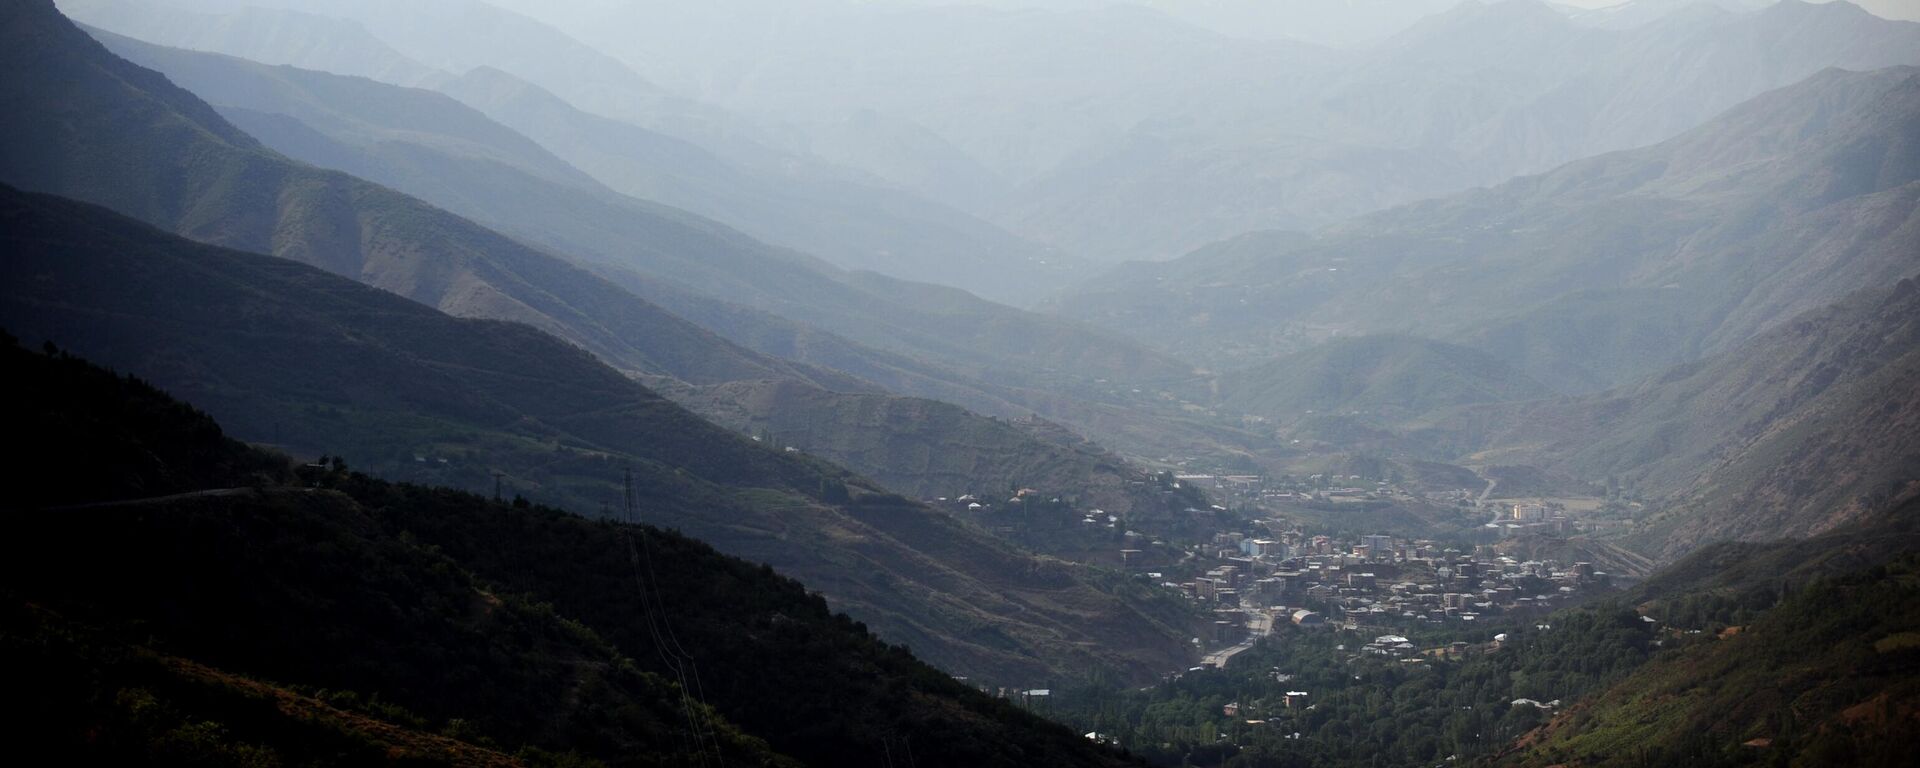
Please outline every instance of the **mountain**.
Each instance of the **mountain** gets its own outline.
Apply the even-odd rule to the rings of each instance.
[[[150,14],[162,19],[185,11],[219,19],[264,9],[277,13],[292,11],[299,15],[279,17],[293,22],[316,16],[356,26],[390,48],[436,72],[458,74],[480,66],[493,66],[557,88],[573,102],[603,114],[683,115],[688,121],[712,118],[697,106],[678,99],[614,59],[585,46],[548,25],[478,0],[421,0],[399,4],[367,0],[156,0],[59,0],[61,9],[81,21],[119,33],[140,37]],[[200,49],[241,55],[235,47],[249,45],[243,38],[202,36],[208,46]],[[118,12],[129,6],[141,11],[124,17]]]
[[[1694,629],[1694,635],[1676,631],[1665,643],[1672,646],[1608,687],[1580,701],[1510,746],[1500,765],[1574,764],[1599,766],[1683,762],[1694,765],[1746,765],[1757,759],[1828,765],[1902,765],[1908,760],[1907,748],[1915,737],[1913,676],[1919,671],[1920,593],[1912,521],[1917,510],[1911,502],[1892,522],[1801,542],[1746,547],[1742,555],[1760,558],[1782,570],[1752,574],[1760,584],[1746,591],[1702,590],[1642,606],[1649,616]],[[1676,568],[1712,567],[1703,556],[1681,562]],[[1714,551],[1711,561],[1724,563],[1730,552]],[[1875,540],[1901,542],[1904,548],[1877,546]]]
[[[1300,0],[1282,5],[1255,0],[1141,0],[1142,4],[1158,9],[1184,21],[1227,36],[1285,40],[1290,39],[1342,47],[1360,47],[1375,43],[1426,16],[1443,11],[1457,4],[1452,0]]]
[[[974,217],[897,189],[839,174],[802,169],[774,175],[732,163],[695,144],[626,123],[583,112],[540,87],[496,69],[482,67],[438,88],[537,140],[622,193],[686,209],[734,226],[760,239],[817,254],[841,268],[879,272],[899,278],[959,287],[993,300],[1026,305],[1063,286],[1082,266],[1070,255],[1041,248]]]
[[[301,466],[229,440],[212,420],[142,382],[95,368],[71,356],[28,353],[9,342],[3,351],[11,386],[36,398],[7,400],[17,437],[43,447],[34,465],[8,467],[10,483],[58,486],[30,504],[7,504],[13,526],[0,567],[0,657],[14,692],[37,702],[7,722],[6,733],[73,760],[309,765],[678,765],[714,762],[771,766],[867,764],[897,753],[931,765],[1123,765],[1120,755],[972,689],[874,637],[798,583],[674,533],[426,487],[392,485],[328,464]],[[143,462],[102,461],[96,446],[150,446]],[[141,480],[155,468],[182,482],[158,487]],[[136,420],[99,419],[102,410],[136,415]]]
[[[1849,4],[1782,3],[1753,13],[1680,14],[1653,25],[1618,31],[1586,28],[1533,0],[1463,4],[1414,25],[1368,50],[1344,56],[1312,56],[1276,76],[1241,84],[1238,110],[1167,108],[1181,117],[1136,125],[1131,141],[1105,154],[1061,167],[1019,201],[1009,225],[1017,232],[1058,231],[1090,245],[1066,246],[1090,256],[1158,260],[1254,229],[1314,230],[1382,209],[1546,171],[1569,161],[1668,140],[1763,92],[1792,85],[1829,67],[1862,70],[1920,63],[1920,25],[1877,18]],[[1068,196],[1090,189],[1099,193],[1077,207]],[[1241,71],[1271,71],[1249,61]],[[1170,202],[1153,191],[1176,190]]]
[[[1481,351],[1410,336],[1387,335],[1336,339],[1253,368],[1224,374],[1207,383],[1217,407],[1237,413],[1276,419],[1296,419],[1307,413],[1366,412],[1385,420],[1408,417],[1447,406],[1535,399],[1549,394],[1549,390]]]
[[[270,147],[289,146],[330,162],[317,162],[293,151],[284,154],[324,167],[350,163],[368,172],[336,167],[411,194],[410,188],[437,183],[444,187],[437,198],[487,194],[484,172],[449,173],[459,159],[491,167],[503,166],[536,177],[548,194],[590,194],[611,199],[611,191],[535,142],[431,91],[382,85],[377,80],[320,73],[288,66],[271,66],[228,56],[159,46],[88,27],[86,31],[115,55],[160,73],[205,102]],[[469,218],[481,218],[462,209],[490,210],[481,202],[447,207]],[[289,135],[303,128],[309,133],[304,143]],[[355,160],[354,152],[371,156]]]
[[[759,307],[872,347],[933,361],[956,374],[977,378],[985,374],[1026,384],[1047,377],[1169,377],[1185,369],[1175,360],[1084,328],[966,296],[858,273],[843,273],[814,258],[765,245],[727,227],[675,210],[623,197],[581,180],[556,157],[519,146],[527,140],[441,95],[283,68],[264,68],[238,60],[155,48],[109,37],[127,54],[164,69],[207,95],[276,148],[310,162],[363,175],[540,246],[598,265],[623,287],[661,304],[696,304],[696,300],[668,295],[689,290],[737,304]],[[934,299],[924,304],[902,301],[909,290]],[[836,389],[858,385],[826,381]]]
[[[439,94],[281,67],[267,67],[226,57],[159,48],[102,32],[98,35],[122,55],[159,68],[214,102],[229,120],[289,156],[387,184],[528,242],[583,258],[624,289],[758,353],[803,364],[768,361],[735,380],[800,379],[837,392],[871,392],[876,384],[891,391],[946,400],[985,413],[1013,418],[1040,412],[1066,419],[1089,409],[1073,398],[1106,398],[1087,379],[1173,378],[1185,368],[1163,356],[1050,319],[1019,312],[954,291],[837,270],[805,256],[764,246],[714,223],[607,191],[504,127]],[[774,314],[768,308],[858,335],[864,343]],[[642,369],[643,374],[674,376],[674,370]],[[714,383],[712,377],[682,377],[694,383]]]
[[[1286,233],[1252,234],[1216,245],[1169,264],[1130,266],[1059,302],[1061,312],[1203,358],[1215,367],[1290,348],[1327,333],[1415,332],[1428,336],[1479,348],[1558,390],[1580,392],[1622,383],[1734,346],[1795,314],[1821,306],[1865,286],[1891,284],[1910,272],[1920,171],[1913,163],[1914,122],[1920,119],[1920,73],[1910,67],[1860,73],[1833,71],[1748,102],[1696,130],[1649,148],[1599,156],[1495,187],[1374,214],[1315,236]]]
[[[1070,506],[1035,528],[1082,528],[1081,519],[1092,510],[1119,517],[1129,529],[1160,538],[1191,542],[1205,537],[1212,523],[1194,510],[1209,506],[1201,496],[1169,493],[1157,476],[1055,424],[1031,418],[1012,421],[983,417],[946,403],[911,398],[833,393],[791,382],[743,382],[704,388],[679,400],[718,423],[826,458],[900,493],[922,499],[974,496],[996,503],[1016,489],[1032,489],[1041,497],[1068,499]],[[1117,566],[1121,545],[1105,541],[1079,542],[1071,529],[1047,535],[1018,535],[1015,540],[1034,550],[1081,560],[1093,558]]]
[[[1553,169],[1572,160],[1666,140],[1766,91],[1789,86],[1832,66],[1856,70],[1920,64],[1920,25],[1877,18],[1848,3],[1782,3],[1751,12],[1681,13],[1626,30],[1597,29],[1533,0],[1458,4],[1363,49],[1341,51],[1261,36],[1251,22],[1225,35],[1183,23],[1167,13],[1113,3],[1000,3],[991,9],[947,3],[780,2],[737,0],[689,4],[657,1],[614,3],[516,3],[670,87],[782,128],[790,146],[832,155],[876,175],[999,224],[1020,235],[1097,262],[1167,259],[1254,229],[1316,230],[1374,211]],[[1267,13],[1311,14],[1319,3],[1299,0]],[[1222,2],[1174,3],[1200,16],[1222,7]]]
[[[522,321],[569,339],[625,370],[705,382],[762,377],[821,377],[839,384],[844,377],[808,370],[741,349],[565,261],[386,188],[287,160],[220,118],[211,107],[156,74],[113,56],[55,12],[50,4],[39,1],[9,5],[5,19],[9,40],[4,94],[22,107],[0,120],[0,181],[95,202],[192,238],[311,263],[455,314]]]
[[[334,163],[430,194],[446,208],[484,212],[516,225],[516,242],[423,203],[351,178],[303,167],[265,151],[198,101],[162,82],[151,86],[198,117],[148,103],[164,124],[181,126],[184,140],[108,128],[136,106],[110,97],[98,110],[61,106],[22,114],[8,147],[121,146],[130,160],[121,164],[75,149],[73,163],[22,171],[9,178],[103,201],[203,239],[308,259],[360,252],[361,264],[318,263],[459,314],[532,321],[581,345],[628,373],[701,384],[749,380],[801,380],[838,393],[874,392],[875,386],[819,366],[838,367],[904,392],[944,398],[1004,416],[1095,411],[1096,427],[1119,422],[1111,433],[1139,432],[1140,417],[1129,409],[1088,405],[1038,384],[1088,388],[1090,379],[1112,372],[1167,376],[1183,367],[1133,344],[1091,334],[1080,327],[994,305],[964,293],[859,274],[843,274],[684,213],[632,201],[606,200],[567,175],[567,166],[445,96],[206,55],[165,51],[118,39],[129,53],[172,63],[183,80],[210,80],[206,87],[271,112],[228,107],[238,118],[315,162]],[[234,209],[259,226],[243,233],[197,228],[143,202],[113,203],[117,195],[145,184],[160,185],[156,198],[192,197],[201,216]],[[812,318],[861,332],[865,339],[920,351],[914,357],[876,349],[758,310],[705,298],[691,284],[762,306],[791,309],[802,299],[813,305]],[[548,238],[565,245],[593,244],[626,265],[598,264],[611,284],[522,244]],[[175,169],[172,160],[214,157],[268,176],[267,191],[230,186],[219,176]],[[821,364],[798,364],[742,349],[666,313],[637,294],[769,352]],[[72,52],[88,67],[133,67],[76,41]],[[339,247],[317,236],[340,230],[357,232],[360,243]],[[59,152],[22,153],[22,165],[58,159]],[[27,89],[34,66],[13,69]],[[232,144],[209,143],[207,134],[232,136]],[[91,162],[103,167],[69,176],[68,171]],[[139,146],[170,147],[164,154],[142,151]]]
[[[1185,610],[1132,583],[1096,587],[1096,574],[1016,550],[942,513],[875,489],[870,483],[798,452],[777,452],[702,420],[578,349],[524,325],[458,318],[292,261],[193,244],[87,205],[10,192],[5,205],[7,289],[0,324],[31,344],[47,339],[118,369],[134,371],[207,409],[241,437],[301,453],[340,455],[386,477],[478,490],[503,486],[535,500],[590,511],[618,499],[628,470],[649,521],[684,531],[728,552],[796,575],[895,642],[909,642],[926,659],[963,674],[1016,682],[1102,666],[1145,678],[1184,662]]]
[[[287,9],[246,5],[221,13],[205,13],[135,0],[59,0],[58,7],[67,15],[115,29],[138,29],[145,40],[187,50],[216,51],[269,64],[288,65],[415,86],[423,85],[449,76],[398,52],[353,21]]]
[[[1678,13],[1711,14],[1716,11],[1739,12],[1758,10],[1772,4],[1772,0],[1629,0],[1620,3],[1593,8],[1568,7],[1564,9],[1571,20],[1582,25],[1615,30],[1630,29],[1658,22]]]
[[[1655,502],[1653,512],[1641,519],[1633,543],[1647,553],[1671,559],[1710,542],[1731,539],[1753,541],[1814,535],[1879,513],[1920,482],[1920,449],[1911,436],[1920,405],[1910,384],[1920,362],[1920,283],[1907,278],[1886,289],[1866,290],[1832,306],[1800,315],[1728,352],[1677,367],[1638,384],[1584,397],[1470,407],[1438,414],[1413,432],[1421,439],[1471,452],[1465,462],[1529,464],[1596,481],[1605,477]]]
[[[298,26],[318,36],[334,24],[364,35],[363,25],[455,73],[408,79],[368,76],[398,85],[440,88],[539,141],[621,193],[709,216],[761,239],[814,253],[843,268],[876,270],[904,278],[955,285],[994,299],[1027,304],[1063,286],[1079,265],[1063,253],[1050,253],[976,218],[813,159],[760,146],[745,136],[717,139],[654,114],[666,98],[623,67],[546,28],[531,39],[485,47],[447,41],[457,36],[420,33],[452,14],[485,28],[477,37],[519,35],[518,26],[538,23],[471,0],[438,0],[427,5],[288,3],[313,13],[326,24]],[[72,0],[63,6],[79,20],[146,41],[341,74],[368,74],[317,55],[307,60],[254,55],[252,38],[216,36],[221,23],[194,24],[195,34],[179,35],[175,0],[111,0],[132,7],[133,13]],[[239,106],[207,92],[205,77],[186,87],[223,106]],[[592,59],[566,74],[548,60]],[[296,21],[305,13],[250,8],[240,13],[290,14]],[[583,93],[581,82],[598,78],[606,82]],[[140,62],[167,72],[165,63],[148,57]],[[514,52],[529,48],[554,52],[533,56]],[[610,67],[626,74],[588,74]],[[352,101],[334,107],[351,112]]]

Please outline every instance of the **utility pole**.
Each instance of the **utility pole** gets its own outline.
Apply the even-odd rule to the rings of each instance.
[[[497,502],[501,501],[501,481],[505,473],[495,469],[492,473],[495,482],[493,496],[493,500]]]
[[[624,522],[633,523],[637,514],[636,503],[633,487],[632,473],[630,467],[624,471],[623,486],[623,506],[622,513]]]

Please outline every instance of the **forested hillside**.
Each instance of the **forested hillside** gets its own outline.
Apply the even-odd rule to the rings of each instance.
[[[135,760],[205,764],[681,765],[703,763],[766,765],[873,763],[897,753],[928,765],[1121,765],[1123,758],[924,666],[903,648],[882,643],[795,582],[674,533],[427,487],[387,484],[347,470],[338,459],[304,466],[227,440],[209,419],[138,380],[109,373],[69,356],[29,353],[9,341],[4,351],[10,384],[39,397],[6,401],[18,437],[47,447],[35,466],[9,466],[8,482],[52,488],[32,503],[9,503],[13,531],[0,562],[0,640],[15,693],[38,704],[7,723],[9,733],[76,762]],[[149,467],[94,462],[98,445],[153,445]],[[154,467],[177,480],[162,486],[147,479]],[[99,420],[102,407],[133,418]]]

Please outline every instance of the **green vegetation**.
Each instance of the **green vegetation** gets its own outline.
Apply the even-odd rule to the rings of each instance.
[[[1083,731],[1096,731],[1159,765],[1252,766],[1575,765],[1901,765],[1920,725],[1920,557],[1915,557],[1919,502],[1910,500],[1881,517],[1814,538],[1765,544],[1726,543],[1701,550],[1623,594],[1546,616],[1498,619],[1479,627],[1391,626],[1357,632],[1282,627],[1219,670],[1196,670],[1149,689],[1097,684],[1056,693],[1051,712]],[[1381,634],[1406,635],[1421,652],[1404,660],[1365,653],[1361,646]],[[1308,694],[1289,707],[1288,691]]]
[[[1286,625],[1220,670],[1200,670],[1143,692],[1112,687],[1071,690],[1054,703],[1056,715],[1083,730],[1103,732],[1156,764],[1247,767],[1427,765],[1489,757],[1551,715],[1518,699],[1566,703],[1627,673],[1646,660],[1658,635],[1634,610],[1617,604],[1601,604],[1540,618],[1501,622],[1471,629],[1408,629],[1356,632],[1301,629]],[[1465,652],[1409,657],[1410,661],[1365,654],[1359,649],[1378,634],[1403,633],[1423,649],[1446,649],[1453,640],[1471,644]],[[1508,635],[1498,650],[1489,643],[1498,632]],[[1288,707],[1288,691],[1308,694]],[[1222,714],[1227,704],[1238,704],[1236,714]]]
[[[1812,583],[1720,639],[1694,640],[1663,654],[1521,744],[1505,761],[1513,764],[1574,763],[1593,766],[1685,764],[1703,766],[1776,765],[1904,766],[1911,763],[1911,748],[1920,735],[1920,647],[1910,641],[1920,624],[1920,559],[1909,550],[1891,563]]]

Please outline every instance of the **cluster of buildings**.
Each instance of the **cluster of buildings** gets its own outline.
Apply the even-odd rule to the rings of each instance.
[[[1404,493],[1387,482],[1370,480],[1358,475],[1316,474],[1297,479],[1289,478],[1274,479],[1258,475],[1179,472],[1174,475],[1175,480],[1207,492],[1212,497],[1236,506],[1259,506],[1273,504],[1313,502],[1357,502],[1379,500]]]
[[[1575,530],[1575,523],[1562,509],[1551,508],[1544,504],[1525,502],[1502,506],[1497,519],[1488,523],[1484,527],[1504,538],[1525,534],[1567,535]]]
[[[1411,621],[1473,621],[1491,615],[1551,611],[1574,600],[1584,591],[1607,587],[1610,577],[1587,562],[1564,564],[1548,560],[1521,561],[1481,546],[1470,553],[1424,540],[1408,541],[1385,535],[1362,536],[1349,540],[1289,531],[1266,537],[1224,532],[1213,539],[1213,565],[1191,579],[1161,583],[1216,610],[1215,642],[1231,640],[1251,612],[1274,624],[1289,623],[1303,627],[1388,628]],[[1406,651],[1397,635],[1382,635],[1375,649],[1384,652]]]

